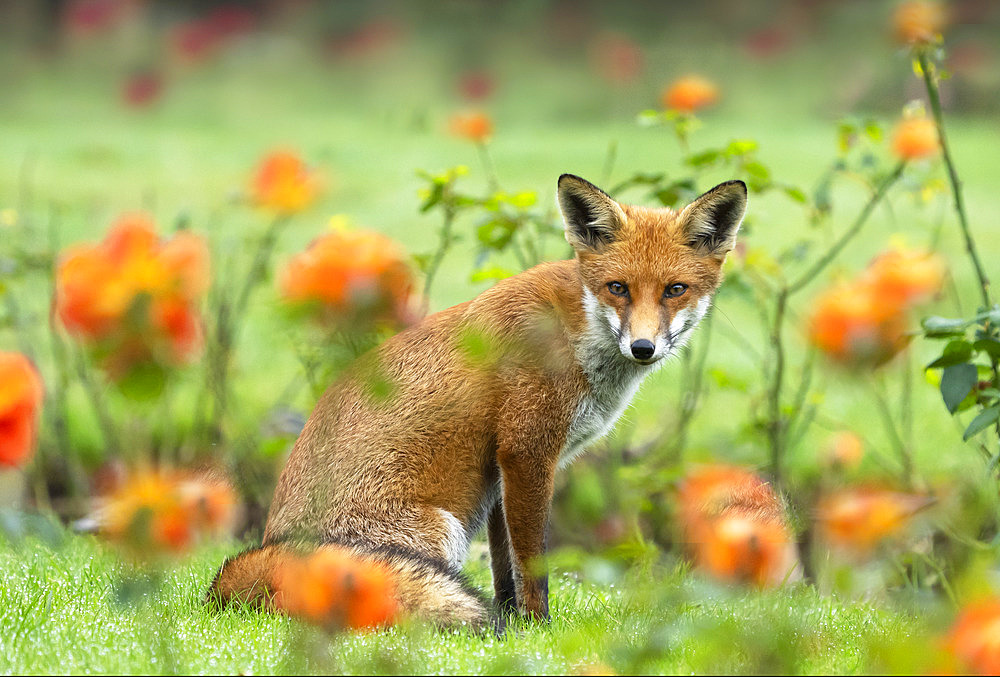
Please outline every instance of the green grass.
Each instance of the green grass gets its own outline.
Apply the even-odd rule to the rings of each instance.
[[[837,602],[808,588],[765,593],[719,589],[679,569],[627,574],[611,578],[556,572],[552,578],[552,623],[511,627],[503,637],[439,631],[414,623],[376,633],[329,635],[285,617],[240,609],[211,613],[199,602],[222,557],[240,547],[234,543],[203,548],[185,560],[165,565],[160,584],[149,583],[107,546],[93,538],[57,534],[53,544],[33,538],[0,549],[0,673],[218,673],[245,674],[280,673],[557,673],[596,671],[674,673],[789,671],[797,673],[856,672],[868,666],[870,646],[898,643],[924,628],[916,617],[858,602]],[[467,568],[472,579],[484,588],[490,579],[485,565],[478,557]]]

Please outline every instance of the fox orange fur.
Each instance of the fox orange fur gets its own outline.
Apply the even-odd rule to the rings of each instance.
[[[746,186],[738,180],[720,184],[681,210],[623,205],[580,177],[566,174],[558,180],[558,201],[575,259],[545,263],[500,282],[474,299],[430,316],[364,356],[322,396],[295,445],[275,491],[261,546],[225,562],[212,585],[210,596],[223,602],[236,599],[265,605],[275,591],[275,567],[305,549],[341,547],[396,572],[399,609],[444,625],[464,623],[482,627],[490,617],[487,605],[458,575],[472,536],[485,524],[489,542],[496,605],[502,617],[513,610],[534,618],[549,617],[548,588],[543,558],[556,469],[609,430],[633,397],[641,381],[684,345],[707,310],[721,279],[721,266],[734,241],[746,209]]]

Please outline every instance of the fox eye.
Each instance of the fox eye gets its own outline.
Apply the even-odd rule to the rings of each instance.
[[[664,297],[668,298],[672,298],[680,296],[688,289],[688,285],[683,283],[674,283],[667,287],[664,293]]]
[[[628,287],[624,283],[616,281],[608,283],[607,287],[611,293],[617,296],[628,296]]]

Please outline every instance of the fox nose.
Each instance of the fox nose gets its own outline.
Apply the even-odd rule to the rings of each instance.
[[[653,343],[646,339],[638,339],[631,344],[631,354],[637,359],[643,360],[651,358],[656,350]]]

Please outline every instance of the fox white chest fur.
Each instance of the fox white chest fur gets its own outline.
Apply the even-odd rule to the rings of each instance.
[[[666,363],[666,359],[661,359],[651,364],[641,364],[623,357],[621,347],[623,332],[617,313],[601,303],[588,289],[584,288],[583,304],[587,323],[587,330],[575,345],[576,357],[588,381],[589,389],[580,401],[571,421],[565,446],[560,456],[559,466],[564,467],[583,451],[586,447],[610,431],[634,398],[644,378]],[[666,357],[673,355],[685,344],[696,326],[706,314],[712,299],[707,295],[692,309],[681,310],[672,321],[666,344],[657,349]]]
[[[576,358],[586,377],[589,387],[577,406],[569,427],[566,444],[560,456],[559,467],[567,465],[591,443],[608,433],[632,401],[644,377],[662,365],[662,360],[647,366],[623,358],[618,345],[620,328],[616,328],[617,314],[607,312],[592,293],[585,288],[583,300],[587,329],[575,346]]]

